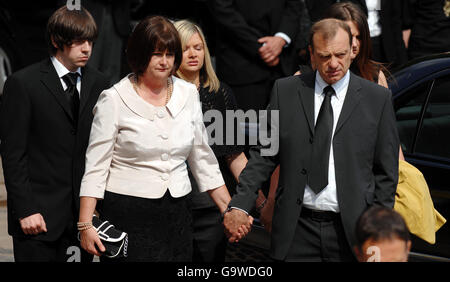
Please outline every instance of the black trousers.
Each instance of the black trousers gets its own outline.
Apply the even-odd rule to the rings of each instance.
[[[335,218],[331,219],[316,218],[305,212],[306,208],[303,208],[302,212],[297,224],[293,242],[285,261],[300,262],[356,262],[356,260],[347,241],[339,214]]]
[[[193,235],[194,239],[193,250],[193,262],[224,262],[225,258],[227,243],[227,239],[224,232],[224,228],[221,221],[220,211],[215,207],[209,207],[211,208],[193,209],[192,213],[193,215]]]
[[[34,240],[32,237],[13,237],[13,249],[15,262],[92,262],[93,256],[82,249],[77,237],[78,232],[76,229],[76,224],[73,222],[68,225],[63,233],[58,240],[50,242]]]

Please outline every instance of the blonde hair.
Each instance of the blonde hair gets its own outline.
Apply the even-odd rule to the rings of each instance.
[[[182,50],[184,50],[187,43],[194,34],[198,33],[203,43],[204,47],[204,62],[202,67],[200,71],[200,81],[204,87],[209,87],[209,92],[218,92],[220,84],[219,80],[216,75],[212,65],[210,54],[206,42],[205,37],[200,27],[192,22],[187,20],[180,20],[173,23],[178,32],[181,38]],[[185,80],[187,80],[179,68],[176,73],[177,76]]]

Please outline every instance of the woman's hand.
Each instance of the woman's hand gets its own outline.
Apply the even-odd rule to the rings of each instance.
[[[100,254],[106,250],[101,241],[95,229],[93,228],[89,228],[89,229],[81,231],[80,232],[80,239],[81,247],[89,253],[97,256],[101,256],[102,255]],[[98,249],[96,247],[97,245]]]

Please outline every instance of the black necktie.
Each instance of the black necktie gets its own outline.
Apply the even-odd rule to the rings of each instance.
[[[309,187],[317,194],[328,185],[328,173],[330,150],[332,137],[333,121],[333,110],[331,104],[331,98],[335,93],[334,89],[330,86],[324,87],[324,99],[320,109],[315,128],[313,144],[311,167],[308,180]]]
[[[70,103],[75,124],[77,124],[79,108],[80,103],[78,89],[77,91],[76,85],[79,74],[76,72],[72,72],[63,76],[63,78],[67,86],[67,88],[65,92]]]

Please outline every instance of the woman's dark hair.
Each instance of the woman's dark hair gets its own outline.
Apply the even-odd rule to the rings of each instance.
[[[58,49],[62,50],[66,46],[70,46],[75,41],[82,41],[87,40],[91,42],[95,41],[98,35],[97,27],[95,21],[89,12],[85,8],[70,10],[64,5],[54,12],[47,22],[46,38],[50,54],[55,55]],[[56,44],[57,48],[52,44],[52,40]]]
[[[376,82],[375,79],[378,75],[380,70],[387,71],[381,64],[370,59],[372,55],[372,47],[369,28],[366,16],[359,6],[353,3],[347,2],[340,2],[332,5],[325,11],[323,18],[335,18],[344,21],[353,21],[358,28],[360,45],[359,53],[354,60],[352,64],[356,66],[360,76],[368,80]]]
[[[406,242],[410,241],[410,236],[409,231],[405,222],[401,215],[392,209],[385,207],[376,205],[366,210],[359,218],[356,225],[356,235],[357,247],[361,249],[364,243],[369,239],[373,239],[374,241],[378,241],[386,239],[392,239],[397,238]]]
[[[164,17],[160,16],[149,16],[140,22],[135,28],[129,38],[126,52],[128,63],[132,71],[138,76],[142,75],[146,69],[154,52],[164,52],[173,53],[175,57],[172,73],[173,75],[175,73],[182,61],[182,50],[181,43],[178,32],[172,23]]]

